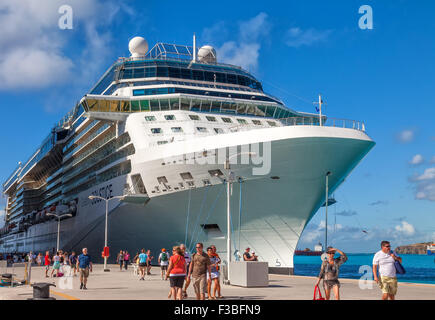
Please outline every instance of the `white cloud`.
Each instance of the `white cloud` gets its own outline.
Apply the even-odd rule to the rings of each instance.
[[[425,180],[431,180],[435,179],[435,167],[430,167],[432,168],[427,168],[422,175],[418,176],[417,176],[416,180],[422,181]]]
[[[101,32],[102,27],[108,26],[124,4],[111,1],[102,2],[102,0],[75,0],[68,4],[73,8],[73,30],[60,30],[57,22],[61,16],[58,11],[60,6],[65,4],[64,0],[37,1],[33,0],[3,0],[0,4],[0,19],[2,23],[0,37],[0,80],[2,84],[1,89],[6,90],[20,88],[41,88],[73,81],[83,81],[87,76],[101,67],[101,63],[106,63],[106,59],[111,37],[108,31]],[[71,58],[68,43],[72,36],[80,37],[80,46],[85,48],[81,53],[82,59]]]
[[[203,30],[201,37],[202,40],[211,43],[211,44],[220,42],[219,40],[225,37],[232,32],[235,36],[235,40],[226,41],[221,45],[216,46],[217,56],[218,61],[240,66],[245,69],[255,71],[258,66],[258,59],[262,41],[268,36],[270,29],[270,24],[268,20],[268,15],[261,11],[258,15],[246,21],[242,21],[238,23],[238,28],[235,34],[233,30],[229,31],[226,23],[221,21],[212,26]]]
[[[422,155],[421,154],[417,154],[414,156],[413,157],[409,163],[412,165],[418,165],[423,163],[424,161],[424,159]]]
[[[395,226],[395,230],[405,235],[406,236],[411,236],[415,234],[415,230],[414,226],[409,223],[405,221],[402,221],[401,225],[397,225]]]
[[[408,129],[400,132],[397,136],[398,140],[403,143],[408,143],[414,140],[415,132],[412,130]]]
[[[292,47],[309,46],[319,42],[323,42],[327,40],[328,36],[332,33],[332,30],[326,30],[322,31],[311,28],[306,30],[303,30],[298,27],[294,27],[287,30],[285,37],[285,41],[286,45]]]
[[[409,181],[414,184],[415,192],[415,198],[419,200],[426,200],[435,201],[435,167],[431,167],[426,169],[421,175],[417,175],[409,178]]]
[[[435,156],[433,156],[430,161],[431,164],[435,164]]]

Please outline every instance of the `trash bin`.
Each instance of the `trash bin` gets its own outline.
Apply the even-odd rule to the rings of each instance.
[[[31,285],[33,288],[33,298],[29,298],[28,300],[57,300],[54,298],[49,296],[49,287],[51,286],[55,286],[55,284],[49,283],[35,283]]]

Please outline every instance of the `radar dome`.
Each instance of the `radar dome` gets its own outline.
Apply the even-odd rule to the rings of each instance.
[[[145,55],[147,53],[148,49],[148,44],[146,40],[142,37],[137,36],[130,40],[128,47],[132,57],[136,57]]]
[[[216,63],[217,61],[216,51],[212,46],[206,45],[204,46],[202,46],[198,51],[198,59],[200,62],[207,63]]]

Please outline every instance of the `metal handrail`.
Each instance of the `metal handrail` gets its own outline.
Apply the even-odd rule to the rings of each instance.
[[[343,128],[352,129],[365,132],[365,123],[362,121],[348,119],[336,118],[322,117],[322,126]],[[320,126],[319,119],[318,117],[288,117],[290,118],[276,119],[279,121],[285,126],[305,125],[312,126]]]

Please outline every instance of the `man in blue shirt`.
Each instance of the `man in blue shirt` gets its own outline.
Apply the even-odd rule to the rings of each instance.
[[[145,280],[144,278],[145,274],[145,270],[147,266],[148,255],[145,253],[145,249],[142,249],[140,254],[139,255],[139,265],[140,273],[141,277],[140,280]]]
[[[82,251],[83,253],[79,255],[76,265],[80,272],[80,283],[81,281],[80,289],[82,289],[86,290],[87,288],[86,287],[87,279],[89,275],[89,271],[92,272],[92,265],[91,258],[87,253],[87,248],[83,248]]]

